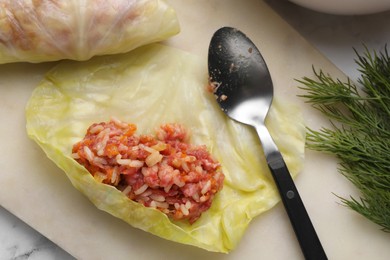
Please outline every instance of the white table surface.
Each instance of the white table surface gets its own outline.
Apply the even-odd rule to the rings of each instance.
[[[297,6],[289,2],[281,0],[266,0],[270,5],[277,12],[297,30],[301,34],[327,57],[348,76],[355,81],[360,74],[356,71],[356,65],[354,62],[355,54],[353,48],[359,50],[363,49],[363,43],[370,49],[374,49],[378,51],[383,50],[386,43],[390,43],[390,32],[387,25],[390,25],[390,11],[378,14],[363,16],[338,16],[314,12]],[[1,207],[0,208],[0,260],[19,260],[26,259],[33,260],[38,259],[42,260],[51,259],[73,259],[73,257],[59,247]]]

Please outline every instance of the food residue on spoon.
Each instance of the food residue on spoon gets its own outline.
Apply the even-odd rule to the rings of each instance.
[[[226,95],[222,94],[220,97],[221,102],[222,101],[225,101],[228,97]]]
[[[136,135],[137,125],[125,123],[113,118],[110,122],[105,122],[92,124],[88,129],[84,139],[73,146],[72,153],[73,158],[82,165],[92,174],[96,181],[116,187],[132,200],[140,203],[147,207],[156,208],[175,220],[187,219],[192,225],[211,205],[216,193],[222,189],[224,178],[219,162],[213,158],[204,145],[196,146],[187,142],[188,136],[187,130],[181,124],[163,124],[156,131],[155,136],[149,135]]]
[[[228,99],[228,96],[224,94],[218,95],[217,96],[217,91],[221,84],[220,82],[213,81],[211,77],[209,78],[209,82],[207,86],[207,91],[214,94],[215,98],[221,100],[219,101],[224,101]]]

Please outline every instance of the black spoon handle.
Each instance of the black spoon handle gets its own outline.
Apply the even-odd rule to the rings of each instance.
[[[289,172],[287,167],[280,153],[277,152],[270,155],[269,158],[268,164],[280,193],[284,205],[304,255],[305,259],[309,259],[318,260],[327,259],[327,257],[319,239],[314,228],[307,212]]]

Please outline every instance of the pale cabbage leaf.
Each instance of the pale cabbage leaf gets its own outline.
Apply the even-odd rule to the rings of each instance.
[[[228,252],[236,247],[251,219],[274,206],[279,200],[279,196],[267,167],[258,138],[252,129],[228,119],[218,107],[212,94],[205,89],[208,82],[207,65],[202,59],[177,49],[157,44],[142,47],[124,55],[96,57],[89,61],[80,63],[68,61],[61,63],[49,72],[34,91],[26,109],[28,135],[40,145],[46,153],[67,175],[75,187],[81,191],[99,208],[127,222],[133,226],[170,240],[199,247],[211,251]],[[130,200],[113,187],[96,182],[88,172],[71,157],[72,145],[83,138],[88,126],[96,122],[108,121],[113,116],[125,122],[138,124],[138,133],[153,133],[155,128],[163,123],[176,122],[185,125],[191,132],[191,142],[197,144],[206,144],[209,150],[221,163],[226,177],[222,191],[217,195],[211,208],[193,225],[183,222],[172,221],[159,211],[151,208],[147,208]],[[282,152],[293,176],[302,169],[304,150],[305,129],[298,109],[276,100],[270,111],[267,124]]]
[[[174,9],[163,0],[34,0],[0,0],[0,63],[19,62],[19,61],[36,62],[51,61],[64,59],[81,60],[86,60],[96,55],[123,53],[149,43],[161,41],[180,32],[179,23]]]

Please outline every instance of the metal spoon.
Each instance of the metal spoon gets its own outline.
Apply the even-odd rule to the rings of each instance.
[[[208,66],[211,82],[215,85],[214,93],[221,108],[229,117],[239,122],[252,126],[256,129],[264,151],[268,165],[279,191],[282,200],[304,255],[306,259],[327,259],[326,255],[288,170],[282,156],[267,129],[265,125],[265,120],[273,98],[273,84],[266,64],[255,44],[244,34],[235,28],[225,27],[215,32],[210,43],[208,61]]]

